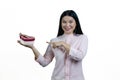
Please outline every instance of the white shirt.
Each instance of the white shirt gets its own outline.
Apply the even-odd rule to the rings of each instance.
[[[85,80],[84,77],[82,69],[82,60],[85,56],[87,51],[88,44],[88,40],[86,35],[78,35],[70,34],[72,35],[63,34],[63,35],[58,37],[51,40],[51,42],[62,41],[66,42],[66,43],[70,44],[70,49],[69,54],[67,53],[66,52],[64,48],[63,47],[55,48],[56,49],[52,48],[52,45],[49,45],[43,57],[41,54],[40,54],[38,58],[35,60],[39,63],[41,63],[39,64],[43,66],[43,67],[48,65],[53,59],[55,56],[56,64],[55,62],[55,67],[52,75],[51,80]]]

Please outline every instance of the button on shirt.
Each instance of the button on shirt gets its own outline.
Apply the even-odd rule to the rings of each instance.
[[[48,47],[45,54],[42,57],[41,53],[38,58],[36,60],[38,63],[44,67],[48,65],[53,59],[54,57],[56,61],[55,63],[55,67],[52,75],[51,80],[85,80],[84,77],[82,69],[82,60],[85,56],[87,51],[88,44],[88,40],[86,35],[80,35],[74,34],[66,35],[68,34],[64,34],[61,36],[57,37],[53,39],[51,39],[51,42],[56,42],[63,41],[70,45],[70,50],[68,54],[63,46],[62,46],[55,48],[52,47],[52,45],[48,45]]]

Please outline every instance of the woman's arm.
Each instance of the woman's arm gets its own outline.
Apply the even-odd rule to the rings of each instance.
[[[38,58],[39,54],[40,55],[39,51],[35,48],[33,44],[27,45],[20,43],[22,42],[18,40],[18,43],[21,44],[21,45],[29,48],[32,49],[33,52],[35,56],[35,58]]]
[[[28,45],[22,44],[18,39],[18,43],[22,45],[31,49],[32,49],[33,52],[35,56],[35,60],[42,66],[44,67],[48,65],[52,60],[54,56],[50,45],[48,47],[45,54],[44,55],[43,57],[35,47],[33,44]]]
[[[33,46],[34,47],[31,47],[32,50],[35,56],[35,61],[39,56],[40,54],[38,50]]]
[[[48,44],[52,44],[53,46],[51,47],[56,48],[62,46],[64,47],[67,53],[69,53],[70,49],[70,45],[62,41],[58,41],[60,42],[47,42]]]
[[[85,56],[87,52],[88,44],[88,40],[86,36],[82,36],[82,40],[81,43],[78,39],[78,42],[75,44],[77,45],[71,46],[69,53],[69,55],[71,58],[72,59],[76,61],[78,61],[82,60]],[[80,45],[77,47],[75,46]]]

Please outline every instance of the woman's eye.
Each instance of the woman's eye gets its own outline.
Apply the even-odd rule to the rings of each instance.
[[[69,21],[69,23],[73,23],[73,21]]]
[[[66,21],[62,21],[62,23],[66,23]]]

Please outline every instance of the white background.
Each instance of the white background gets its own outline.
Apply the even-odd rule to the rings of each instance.
[[[83,69],[86,80],[120,80],[120,35],[119,37],[120,31],[120,5],[119,0],[58,0],[5,0],[0,0],[0,80],[50,80],[54,66],[55,60],[46,67],[42,67],[34,60],[34,56],[31,50],[22,46],[17,43],[19,36],[18,36],[20,32],[26,34],[31,35],[36,37],[35,45],[36,47],[41,53],[43,55],[47,47],[46,41],[48,41],[52,38],[56,37],[58,29],[59,18],[61,14],[64,10],[72,9],[73,10],[78,14],[83,32],[88,36],[89,42],[88,51],[86,56],[83,61]]]

